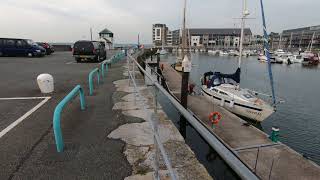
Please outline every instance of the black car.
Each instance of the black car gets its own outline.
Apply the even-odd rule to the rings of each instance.
[[[54,50],[53,46],[48,43],[44,42],[36,42],[39,46],[43,47],[46,51],[46,54],[49,55],[53,53],[54,51]]]
[[[78,41],[74,44],[73,49],[73,56],[74,56],[76,61],[79,62],[80,62],[83,60],[89,60],[97,62],[100,62],[106,59],[106,52],[105,45],[103,42],[93,41]]]

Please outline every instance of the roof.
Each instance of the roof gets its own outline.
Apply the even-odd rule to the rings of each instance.
[[[240,35],[241,33],[241,29],[239,28],[192,28],[188,30],[190,30],[190,34],[194,34],[192,35],[199,34],[199,35],[206,34],[225,35]],[[245,35],[252,35],[250,28],[245,28],[244,31]]]
[[[111,31],[106,28],[99,33],[100,34],[113,34]]]
[[[310,32],[318,31],[320,30],[320,26],[309,26],[311,27],[307,27],[292,29],[285,30],[284,29],[283,34],[292,33],[299,33],[303,31],[307,33]]]

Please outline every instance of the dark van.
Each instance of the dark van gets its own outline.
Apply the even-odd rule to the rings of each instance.
[[[46,50],[43,48],[37,45],[36,43],[29,39],[22,39],[4,38],[0,38],[0,56],[27,56],[31,57],[36,56],[43,56],[46,54]]]
[[[89,60],[97,62],[100,62],[106,59],[106,52],[105,45],[103,42],[93,41],[78,41],[74,44],[73,49],[73,56],[74,56],[76,61],[79,62],[81,62],[81,60]]]

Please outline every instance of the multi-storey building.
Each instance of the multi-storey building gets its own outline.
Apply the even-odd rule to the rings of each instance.
[[[192,47],[199,47],[212,48],[216,47],[223,48],[237,48],[240,44],[240,39],[241,29],[233,28],[210,28],[212,29],[204,28],[191,28],[186,30],[187,34],[188,41]],[[166,46],[177,46],[181,45],[182,40],[181,39],[181,30],[177,30],[171,31],[168,28],[165,24],[153,24],[153,45],[157,46],[161,46],[163,44]],[[251,39],[252,37],[252,31],[248,27],[244,31],[244,46],[252,45]]]
[[[164,45],[166,45],[168,29],[166,25],[164,24],[153,24],[153,29],[152,27],[153,35],[153,44],[156,46],[161,46],[164,41]],[[172,35],[171,38],[172,40]]]
[[[237,48],[240,44],[240,39],[241,29],[230,28],[226,28],[220,29],[219,28],[213,29],[200,29],[190,28],[192,29],[187,29],[188,39],[190,43],[191,40],[191,46],[194,47],[204,47],[208,48],[212,47],[226,47],[224,48],[233,47]],[[246,28],[244,31],[244,45],[250,45],[251,41],[252,33],[250,29]],[[179,45],[181,41],[181,35],[180,30],[176,30],[173,34],[173,45]]]
[[[171,45],[173,44],[173,40],[172,35],[173,37],[173,32],[169,30],[167,30],[166,39],[165,38],[166,45],[172,46]]]
[[[293,48],[297,49],[301,48],[302,49],[307,49],[311,47],[319,49],[320,47],[320,24],[319,26],[315,26],[299,28],[295,29],[290,29],[282,31],[282,33],[271,33],[270,36],[270,43],[272,48],[275,49],[289,49]],[[312,41],[313,38],[313,43]]]

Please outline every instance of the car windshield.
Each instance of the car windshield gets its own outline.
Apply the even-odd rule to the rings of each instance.
[[[27,40],[27,43],[30,45],[38,45],[32,40]]]

